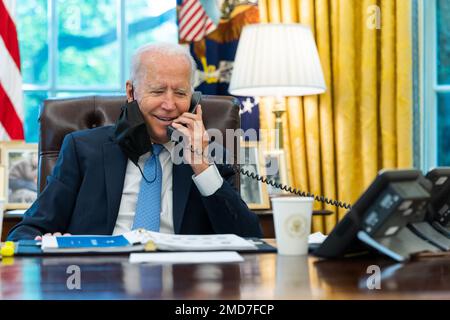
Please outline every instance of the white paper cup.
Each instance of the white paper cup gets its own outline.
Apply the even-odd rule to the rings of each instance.
[[[314,198],[304,197],[276,197],[271,199],[272,203],[275,233],[278,251],[279,254],[284,255],[303,255],[308,254],[308,237],[310,233],[312,210]]]

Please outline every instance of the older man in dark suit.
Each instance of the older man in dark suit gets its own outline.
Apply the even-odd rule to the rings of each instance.
[[[144,46],[133,56],[130,80],[125,83],[128,103],[136,102],[143,117],[151,144],[148,150],[134,163],[120,145],[117,134],[117,126],[108,126],[71,133],[65,137],[60,154],[52,175],[48,177],[47,186],[27,212],[22,221],[11,230],[8,240],[29,239],[38,239],[44,234],[120,234],[136,228],[143,228],[161,232],[187,234],[232,233],[242,236],[261,237],[261,230],[257,216],[251,212],[231,184],[234,172],[229,166],[210,163],[203,155],[209,141],[203,125],[201,105],[197,106],[196,113],[188,113],[193,89],[195,64],[189,53],[179,45],[157,44]],[[168,138],[167,128],[170,124],[186,137],[183,152],[183,163],[177,165],[174,143]]]

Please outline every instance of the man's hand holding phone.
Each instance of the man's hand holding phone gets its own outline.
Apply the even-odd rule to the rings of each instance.
[[[203,155],[207,154],[207,149],[209,141],[209,136],[204,126],[202,116],[202,108],[200,104],[196,107],[196,113],[185,112],[172,122],[172,126],[177,130],[183,134],[185,143],[184,144],[183,156],[186,162],[190,164],[195,174],[198,175],[209,167],[209,164]]]

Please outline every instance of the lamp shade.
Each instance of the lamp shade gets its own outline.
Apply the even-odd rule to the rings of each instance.
[[[323,93],[326,89],[322,68],[314,38],[309,27],[299,24],[253,24],[243,27],[237,50],[229,87],[229,91],[232,95],[243,96],[303,96]]]

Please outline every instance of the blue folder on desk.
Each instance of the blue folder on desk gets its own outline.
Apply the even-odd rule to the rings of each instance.
[[[79,255],[94,254],[127,254],[131,252],[143,252],[142,248],[138,247],[134,250],[113,252],[78,252],[74,253],[62,252],[61,253],[55,252],[47,253],[49,252],[44,252],[41,248],[41,241],[35,240],[20,240],[16,242],[15,255],[19,256],[36,255],[60,255],[75,254]],[[244,238],[250,241],[257,247],[257,250],[237,250],[238,252],[243,253],[276,253],[277,249],[263,240],[256,238]]]
[[[42,250],[40,246],[40,241],[34,240],[19,240],[19,241],[15,243],[15,255],[41,255],[43,254]]]

